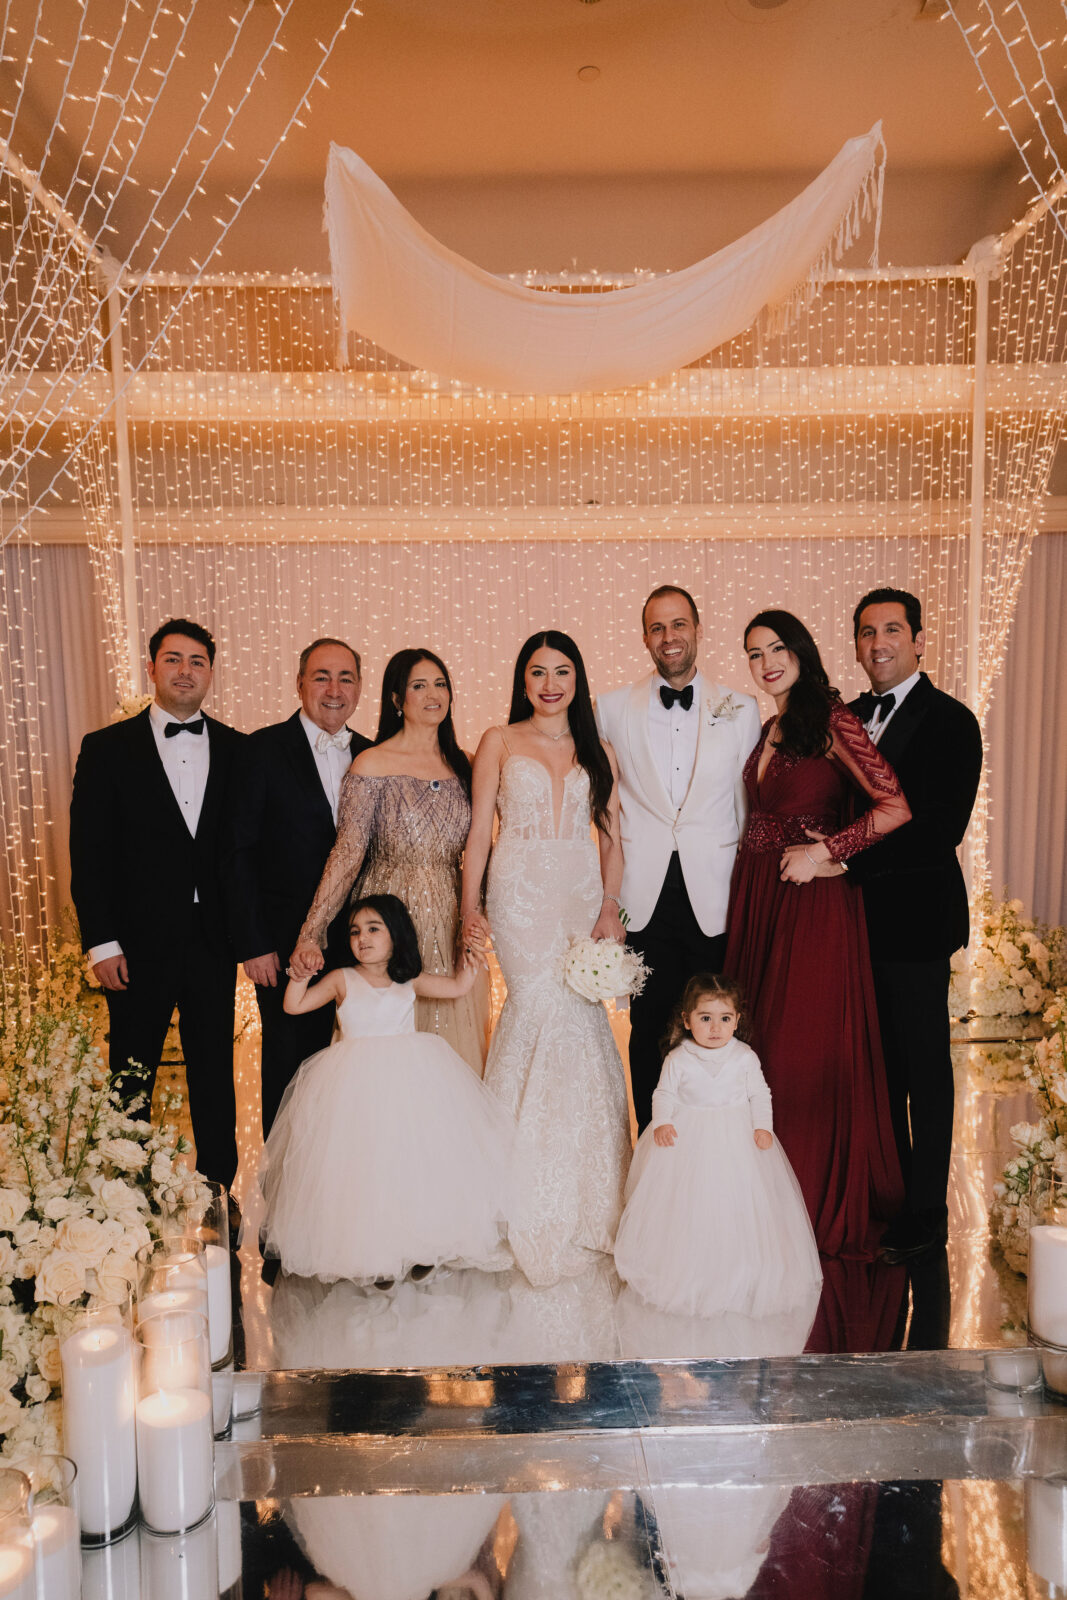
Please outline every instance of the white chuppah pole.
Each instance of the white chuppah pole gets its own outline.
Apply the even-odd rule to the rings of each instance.
[[[985,717],[982,701],[981,634],[984,551],[984,522],[986,491],[987,387],[989,328],[989,286],[992,278],[1000,269],[1003,258],[999,239],[990,237],[976,243],[966,261],[972,267],[976,284],[974,374],[972,409],[970,528],[966,598],[967,636],[966,675],[967,698],[984,731]],[[988,811],[984,776],[968,834],[965,862],[970,900],[985,887],[988,870]]]
[[[144,685],[137,615],[137,578],[132,476],[126,394],[124,346],[122,335],[122,307],[120,285],[120,270],[116,264],[105,262],[103,270],[108,273],[106,279],[109,329],[109,349],[113,394],[114,425],[121,537],[122,598],[126,648],[126,662],[129,694],[142,694]]]

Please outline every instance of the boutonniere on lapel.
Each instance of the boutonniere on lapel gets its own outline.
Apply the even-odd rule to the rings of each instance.
[[[705,701],[706,714],[706,722],[710,725],[720,721],[732,721],[739,715],[743,708],[742,703],[734,697],[733,693],[728,693],[717,702],[713,703],[710,697]]]

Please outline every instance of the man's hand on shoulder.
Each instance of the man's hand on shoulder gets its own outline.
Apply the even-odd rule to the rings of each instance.
[[[128,968],[125,955],[119,954],[104,959],[94,964],[92,971],[103,988],[113,991],[122,991],[127,988],[129,981]]]

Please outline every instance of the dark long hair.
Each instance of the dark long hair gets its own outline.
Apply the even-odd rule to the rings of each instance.
[[[608,807],[614,782],[611,766],[598,734],[584,661],[576,644],[565,632],[546,630],[532,635],[522,646],[515,664],[509,724],[518,723],[532,718],[532,707],[525,689],[525,672],[533,653],[542,648],[550,649],[566,656],[575,668],[575,694],[568,710],[569,728],[574,741],[576,759],[586,772],[590,780],[592,818],[597,827],[605,831],[608,827]]]
[[[453,720],[454,693],[452,681],[446,665],[436,653],[428,649],[407,648],[394,654],[388,662],[383,676],[379,722],[375,743],[380,744],[400,731],[404,722],[393,696],[402,704],[413,669],[422,660],[430,660],[445,678],[449,697],[448,713],[438,728],[438,742],[445,761],[462,783],[469,798],[471,790],[471,767],[469,759],[458,743]]]
[[[746,650],[751,632],[758,627],[764,627],[774,632],[798,662],[799,676],[789,691],[786,711],[778,718],[778,748],[798,758],[825,754],[831,743],[829,730],[831,707],[840,700],[839,691],[830,684],[815,641],[805,625],[789,611],[772,609],[759,612],[747,625],[744,636]]]
[[[392,941],[392,954],[387,964],[388,976],[396,983],[408,982],[419,976],[423,968],[417,932],[407,907],[397,896],[390,894],[379,894],[361,898],[350,906],[348,917],[348,926],[350,933],[355,917],[362,911],[367,910],[377,913],[384,923]]]

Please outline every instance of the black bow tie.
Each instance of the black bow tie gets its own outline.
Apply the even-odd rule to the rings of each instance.
[[[693,686],[691,682],[682,689],[676,690],[666,685],[661,685],[659,691],[661,702],[668,711],[677,701],[685,712],[691,708],[693,701]]]
[[[188,732],[199,736],[203,732],[205,725],[204,717],[185,722],[172,721],[165,724],[164,733],[166,738],[172,738],[183,732]]]
[[[889,692],[880,695],[865,693],[859,696],[859,714],[862,721],[868,723],[872,721],[881,722],[885,720],[896,704],[896,698],[894,692]]]

